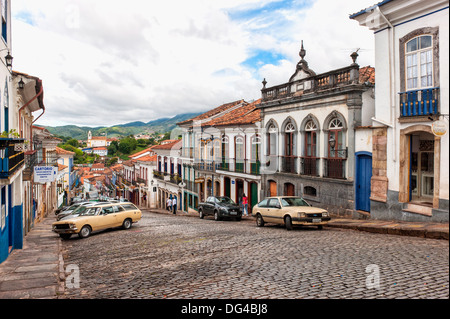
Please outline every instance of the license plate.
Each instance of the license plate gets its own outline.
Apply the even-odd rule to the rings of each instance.
[[[321,221],[320,217],[319,219],[312,219],[312,222],[315,223],[320,223]]]
[[[230,214],[233,215],[237,215],[237,212],[233,211],[231,211]]]

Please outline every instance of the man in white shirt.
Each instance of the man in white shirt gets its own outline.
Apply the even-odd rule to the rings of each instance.
[[[172,200],[173,215],[174,214],[176,214],[177,206],[177,199],[175,195]]]

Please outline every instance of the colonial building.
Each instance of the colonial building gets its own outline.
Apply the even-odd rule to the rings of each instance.
[[[181,210],[185,209],[182,205],[183,201],[183,188],[182,179],[183,181],[182,169],[181,148],[182,144],[182,140],[174,140],[171,142],[162,144],[153,147],[152,149],[157,155],[157,167],[153,172],[153,176],[157,182],[156,182],[155,186],[158,192],[157,196],[158,202],[158,208],[166,208],[166,202],[167,198],[177,198],[177,210]]]
[[[249,197],[249,209],[260,200],[261,181],[260,170],[261,135],[259,134],[260,128],[260,112],[257,106],[260,100],[249,103],[243,100],[239,100],[219,106],[192,119],[177,123],[182,129],[183,150],[182,154],[185,190],[185,206],[197,210],[198,202],[204,201],[207,197],[212,195],[229,197],[239,204],[242,200],[243,194]]]
[[[16,106],[16,92],[20,89],[15,81],[12,70],[12,56],[11,7],[11,0],[0,0],[2,29],[0,44],[0,157],[0,263],[4,261],[12,250],[22,248],[24,232],[24,218],[23,203],[24,197],[23,176],[23,172],[25,168],[25,138],[21,137],[21,132],[18,124],[24,119],[20,115],[19,109]],[[31,103],[27,100],[24,100],[22,106]],[[35,105],[29,107],[32,109]]]
[[[358,212],[369,211],[371,163],[371,147],[367,146],[367,141],[370,137],[370,130],[366,127],[371,125],[374,104],[373,89],[374,85],[373,80],[374,69],[370,67],[360,68],[356,62],[357,52],[352,54],[353,63],[338,69],[319,74],[310,69],[305,59],[306,52],[302,43],[300,54],[301,59],[294,72],[286,83],[266,88],[267,81],[263,80],[262,100],[258,107],[261,111],[262,123],[263,158],[261,171],[263,175],[262,182],[263,196],[286,195],[304,196],[312,205],[324,207],[336,215],[352,216]]]
[[[373,130],[373,162],[371,190],[371,217],[377,219],[391,219],[413,221],[449,221],[449,137],[448,130],[449,108],[449,74],[448,70],[449,52],[449,1],[435,0],[391,0],[382,2],[349,16],[374,32],[377,75],[375,113],[371,123]]]
[[[68,151],[58,147],[56,147],[56,153],[58,158],[57,161],[58,164],[63,166],[61,170],[61,174],[63,175],[63,182],[61,186],[65,193],[65,206],[70,202],[70,198],[73,197],[72,190],[75,184],[76,177],[76,173],[74,167],[73,161],[75,153],[70,151]],[[58,203],[59,207],[61,203]]]
[[[92,132],[90,130],[88,133],[87,146],[87,148],[107,147],[111,144],[112,140],[113,141],[117,139],[110,139],[105,136],[92,136]]]

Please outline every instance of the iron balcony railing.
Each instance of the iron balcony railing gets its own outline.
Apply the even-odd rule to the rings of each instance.
[[[345,169],[346,159],[344,158],[323,158],[324,168],[323,177],[333,178],[338,179],[345,179],[346,177],[346,173]]]
[[[23,148],[19,147],[18,148],[19,144],[23,144],[25,141],[25,139],[17,138],[0,138],[0,178],[8,178],[12,175],[21,167],[24,165],[25,156],[24,153]]]
[[[439,114],[439,106],[440,88],[438,87],[424,89],[414,90],[399,93],[400,99],[400,116],[403,117],[426,116],[435,115]]]
[[[213,171],[219,170],[224,171],[254,175],[259,175],[260,173],[261,164],[259,160],[239,159],[228,158],[224,158],[221,160],[208,162],[205,166],[201,161],[198,166],[193,165],[198,169],[202,169],[206,170]]]

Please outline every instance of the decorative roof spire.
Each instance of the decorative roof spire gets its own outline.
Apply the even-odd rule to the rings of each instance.
[[[306,54],[306,50],[304,48],[303,43],[303,39],[301,42],[301,49],[299,53],[300,57],[301,57],[301,61],[304,61],[304,58]]]

